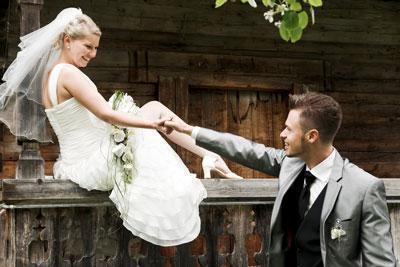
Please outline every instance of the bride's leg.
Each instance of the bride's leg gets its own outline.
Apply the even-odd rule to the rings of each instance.
[[[206,156],[210,156],[210,157],[215,159],[212,164],[216,170],[221,170],[223,174],[228,178],[242,178],[231,172],[231,171],[222,158],[217,154],[200,147],[195,144],[195,140],[186,134],[174,131],[170,134],[165,136],[171,141],[180,146],[203,158]],[[184,121],[161,103],[157,101],[151,101],[142,106],[138,114],[145,118],[151,119],[153,120],[161,118],[173,118],[174,121]]]
[[[183,120],[161,103],[157,101],[151,101],[142,106],[140,110],[139,114],[145,118],[152,119],[152,120],[162,118],[172,118],[177,121],[181,121]],[[165,136],[169,139],[176,144],[182,147],[203,158],[206,155],[212,155],[217,158],[217,154],[211,152],[196,145],[194,140],[189,136],[185,134],[175,131],[170,134]]]

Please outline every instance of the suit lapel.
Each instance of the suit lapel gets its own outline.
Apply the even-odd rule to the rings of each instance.
[[[339,153],[335,150],[335,158],[334,163],[330,177],[327,185],[327,189],[326,193],[323,207],[321,215],[321,223],[325,223],[326,219],[331,212],[333,208],[341,188],[341,184],[337,182],[339,182],[342,178],[343,170],[343,160]]]
[[[327,185],[327,189],[322,210],[321,215],[321,221],[320,228],[321,238],[320,242],[323,261],[325,262],[326,251],[325,244],[326,246],[325,237],[325,223],[329,215],[332,211],[334,207],[337,198],[342,186],[339,182],[342,178],[343,172],[343,160],[339,153],[335,149],[335,158],[334,163],[330,177]]]
[[[273,208],[271,218],[271,223],[270,225],[271,229],[274,227],[279,211],[280,210],[283,198],[287,192],[290,187],[296,179],[304,167],[306,165],[304,163],[300,164],[294,167],[292,165],[291,172],[287,174],[281,172],[280,178],[279,179],[287,178],[288,179],[284,180],[280,186]]]

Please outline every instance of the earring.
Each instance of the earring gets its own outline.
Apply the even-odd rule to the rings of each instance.
[[[70,49],[70,46],[67,46],[67,49]]]

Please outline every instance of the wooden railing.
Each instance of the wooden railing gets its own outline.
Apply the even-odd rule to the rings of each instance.
[[[208,192],[208,198],[203,201],[200,208],[202,223],[201,233],[195,241],[177,247],[161,248],[148,243],[134,236],[123,227],[121,221],[108,196],[108,192],[88,191],[67,180],[7,179],[1,181],[0,227],[0,266],[137,266],[265,266],[268,255],[267,246],[269,223],[273,202],[277,192],[277,179],[224,180],[214,179],[202,180]],[[396,256],[400,251],[400,179],[384,179],[392,224]]]

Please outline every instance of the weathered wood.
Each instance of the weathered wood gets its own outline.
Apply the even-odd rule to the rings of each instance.
[[[15,238],[13,238],[15,231],[15,220],[11,219],[15,216],[15,210],[6,210],[0,208],[0,266],[15,267]]]
[[[212,198],[229,200],[222,202],[205,203],[199,208],[202,221],[201,233],[193,242],[176,247],[160,248],[131,235],[122,225],[114,208],[108,207],[88,207],[74,208],[74,202],[67,207],[56,204],[49,208],[42,202],[34,209],[16,205],[10,209],[0,211],[0,219],[1,225],[0,238],[7,249],[0,249],[0,263],[8,263],[4,266],[30,266],[34,264],[44,266],[68,266],[72,265],[99,266],[169,266],[242,266],[266,266],[269,226],[272,204],[277,188],[277,181],[269,179],[251,179],[242,181],[212,180],[202,180]],[[47,203],[54,202],[49,195],[54,195],[59,198],[66,191],[70,191],[63,200],[66,204],[72,200],[71,195],[80,195],[90,201],[87,193],[92,194],[97,192],[77,192],[81,189],[70,181],[45,181],[39,185],[33,180],[3,180],[3,191],[27,189],[24,193],[33,192],[34,198],[47,197]],[[398,205],[400,201],[400,181],[395,179],[385,179],[395,246],[395,253],[399,256],[398,225]],[[239,202],[250,195],[258,199],[268,198],[272,200],[255,205],[251,202]],[[34,202],[29,194],[24,194],[25,199]],[[103,200],[107,200],[107,193],[102,193]],[[34,186],[40,190],[32,190]],[[70,188],[63,192],[62,188]]]
[[[105,192],[94,190],[89,192],[68,180],[40,179],[26,179],[22,180],[8,179],[3,179],[2,182],[1,200],[7,205],[11,205],[16,208],[23,206],[49,207],[82,206],[109,205],[111,203],[108,199],[109,192]],[[201,179],[208,192],[208,197],[204,203],[209,204],[225,202],[240,203],[263,203],[272,201],[276,192],[276,181],[268,179],[247,179],[243,181],[239,180],[215,179]]]
[[[15,179],[38,178],[44,178],[44,161],[40,154],[39,145],[37,142],[25,141],[22,144],[22,150],[18,161]]]
[[[8,179],[1,180],[2,188],[0,201],[6,206],[11,208],[34,207],[61,207],[110,205],[112,203],[108,199],[109,192],[105,192],[94,190],[89,192],[68,180],[58,180],[48,179],[44,180],[38,179],[26,179],[22,180]],[[218,179],[200,179],[208,191],[208,198],[202,203],[205,205],[222,204],[220,203],[235,204],[242,203],[246,204],[257,203],[273,203],[277,190],[277,179],[250,179],[240,180]],[[386,189],[387,199],[389,203],[400,203],[400,181],[395,178],[393,179],[383,179]]]
[[[7,227],[4,236],[6,241],[14,245],[7,253],[0,249],[0,262],[11,263],[5,266],[110,266],[188,266],[223,266],[227,264],[234,266],[265,266],[267,254],[260,251],[262,243],[266,241],[267,227],[271,208],[268,204],[254,206],[200,206],[200,215],[202,219],[201,233],[193,242],[174,247],[158,247],[136,237],[123,227],[115,209],[107,207],[63,208],[43,208],[8,210],[4,212],[10,223],[15,223],[14,233]],[[249,240],[255,236],[260,236],[256,246],[249,247]],[[255,233],[247,233],[253,229]],[[241,219],[236,220],[239,214]],[[252,265],[246,263],[252,261]]]
[[[22,142],[22,150],[17,164],[16,177],[17,179],[32,178],[44,178],[44,161],[40,153],[39,144],[31,140],[26,139],[30,137],[23,137],[19,134],[30,131],[35,133],[42,139],[44,139],[47,133],[46,131],[45,122],[39,121],[36,120],[36,116],[43,112],[41,109],[40,104],[30,101],[26,95],[19,95],[16,104],[18,112],[17,117],[18,122],[17,129],[17,136],[19,136],[19,141]],[[40,10],[43,4],[43,0],[19,0],[18,2],[21,10],[20,35],[23,36],[39,28],[40,26]],[[23,81],[25,84],[27,81]]]
[[[348,1],[342,0],[324,2],[324,7],[318,10],[315,24],[304,32],[303,39],[294,45],[281,40],[275,28],[266,22],[259,11],[237,3],[214,9],[213,2],[205,1],[153,0],[135,2],[127,0],[109,1],[54,0],[45,2],[41,15],[42,26],[50,21],[66,6],[79,6],[99,24],[103,33],[97,57],[85,71],[98,86],[105,97],[117,88],[129,92],[141,104],[157,98],[159,77],[181,77],[185,79],[189,88],[188,120],[217,130],[239,132],[261,142],[278,147],[282,146],[279,134],[287,112],[287,98],[289,93],[295,93],[307,89],[329,93],[342,104],[344,113],[343,129],[334,145],[345,156],[365,169],[380,177],[400,177],[398,130],[399,106],[398,102],[400,43],[398,32],[399,6],[395,1],[361,0]],[[19,229],[10,232],[6,240],[11,243],[18,241],[20,262],[32,266],[54,262],[54,266],[204,266],[241,265],[265,266],[267,256],[266,245],[271,205],[232,205],[239,203],[253,203],[248,199],[215,199],[214,203],[204,202],[200,209],[202,224],[201,234],[193,243],[168,249],[161,249],[132,236],[121,226],[114,209],[110,207],[84,208],[57,208],[55,217],[51,212],[32,209],[27,212],[22,209],[6,210],[11,222],[20,221]],[[4,159],[0,177],[13,177],[20,149],[12,135],[4,134],[0,149]],[[19,16],[16,1],[10,1],[7,40],[7,64],[15,57],[19,40]],[[40,148],[46,163],[46,174],[51,175],[52,164],[59,154],[57,144]],[[397,256],[399,240],[398,204],[389,204]],[[233,103],[231,98],[256,92],[260,97],[255,106],[244,101]],[[199,157],[184,156],[184,160],[191,170],[201,173]],[[396,185],[387,185],[389,201],[397,201],[395,196]],[[54,243],[55,254],[45,253],[45,243]],[[244,119],[243,125],[229,125],[235,117]],[[53,242],[46,232],[54,226],[56,237]],[[184,101],[174,94],[172,102]],[[106,192],[100,192],[104,200],[108,201]],[[217,108],[207,103],[222,103]],[[235,195],[225,187],[221,191]],[[94,201],[92,205],[104,205]]]

